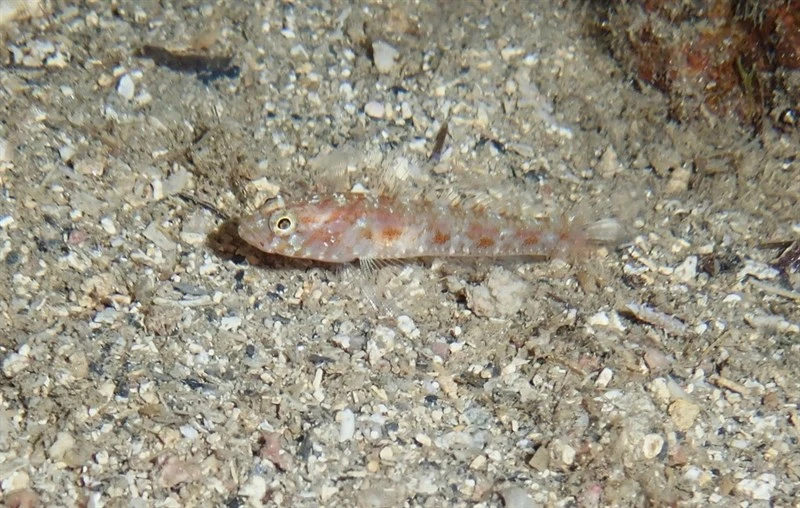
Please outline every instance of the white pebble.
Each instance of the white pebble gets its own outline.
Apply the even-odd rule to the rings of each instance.
[[[153,194],[153,200],[157,201],[163,199],[164,195],[164,187],[163,183],[160,179],[156,179],[151,182]]]
[[[433,444],[431,438],[424,434],[419,433],[415,437],[415,441],[424,447],[429,447]]]
[[[351,344],[351,340],[350,336],[343,334],[337,334],[332,338],[332,342],[342,349],[346,350],[350,348]]]
[[[666,193],[672,195],[678,194],[687,190],[692,176],[692,170],[684,165],[679,166],[674,169],[670,175],[665,188]]]
[[[517,487],[510,487],[498,491],[503,500],[504,506],[507,508],[532,508],[538,505],[524,489]]]
[[[520,47],[508,46],[501,50],[501,57],[504,61],[508,61],[512,59],[516,58],[525,54],[525,49]]]
[[[268,487],[267,483],[263,476],[257,475],[252,475],[247,483],[243,485],[239,491],[239,495],[250,499],[254,506],[261,506],[263,500],[267,493]]]
[[[15,220],[13,216],[9,215],[4,216],[0,217],[0,228],[4,229],[10,225],[14,223]]]
[[[76,153],[76,149],[71,145],[67,144],[63,145],[59,148],[59,156],[63,162],[69,162]]]
[[[604,178],[611,178],[623,170],[613,146],[609,145],[602,155],[598,163],[596,168],[599,174]]]
[[[563,463],[568,466],[572,465],[574,463],[577,453],[574,448],[567,444],[563,444],[561,452],[561,459]]]
[[[643,443],[643,454],[646,459],[652,459],[658,456],[662,451],[664,443],[664,439],[661,435],[653,433],[644,436]]]
[[[366,104],[364,110],[367,116],[379,119],[384,117],[385,113],[385,109],[382,103],[375,101],[371,101]]]
[[[777,484],[777,476],[771,473],[764,473],[753,479],[742,479],[736,486],[736,491],[741,494],[749,497],[754,500],[771,500],[773,492]]]
[[[392,448],[390,446],[386,446],[379,451],[379,457],[382,461],[386,462],[387,461],[391,461],[394,457]]]
[[[135,94],[135,86],[133,81],[129,74],[124,74],[120,79],[117,87],[117,91],[120,96],[129,101],[133,99]]]
[[[703,475],[703,470],[696,466],[689,466],[683,475],[683,478],[687,481],[694,483],[698,481]]]
[[[0,138],[0,162],[10,162],[11,158],[12,150],[10,144],[7,139]]]
[[[199,434],[197,430],[191,425],[186,425],[180,426],[180,432],[186,439],[193,440],[197,438]]]
[[[242,322],[242,318],[238,316],[229,316],[221,318],[220,323],[220,329],[227,331],[235,331],[241,326]]]
[[[48,457],[54,461],[61,461],[69,450],[75,447],[75,438],[66,432],[59,432],[53,444],[48,449]]]
[[[99,465],[104,465],[108,464],[109,460],[109,454],[108,452],[104,450],[100,450],[94,454],[94,458],[95,462]]]
[[[29,488],[30,484],[30,477],[25,471],[17,471],[12,473],[0,483],[0,490],[6,493],[17,490]]]
[[[163,193],[168,196],[177,194],[183,191],[189,184],[192,178],[191,173],[183,167],[181,167],[167,178],[163,183]]]
[[[729,304],[733,304],[738,303],[742,300],[742,296],[738,294],[728,294],[722,301],[722,303]]]
[[[695,279],[697,274],[698,258],[697,256],[688,256],[679,266],[674,269],[673,276],[681,282],[687,283]]]
[[[610,320],[606,312],[601,311],[591,316],[587,321],[588,324],[592,326],[606,327],[610,324]]]
[[[142,24],[146,22],[147,20],[147,13],[140,7],[136,7],[134,10],[134,20],[136,24]]]
[[[112,235],[117,234],[117,229],[112,219],[108,217],[103,217],[100,221],[101,226],[107,234]]]
[[[420,332],[417,328],[413,320],[409,316],[405,315],[402,315],[397,318],[397,326],[400,331],[406,336],[410,338],[415,338],[420,336]]]
[[[611,380],[613,376],[613,371],[608,368],[604,368],[600,373],[597,378],[595,384],[598,388],[603,388],[607,387]]]
[[[42,12],[41,0],[12,0],[0,2],[0,25],[3,25],[12,20],[23,19],[26,17],[41,16]]]
[[[325,485],[321,488],[319,496],[322,501],[327,501],[339,492],[339,488],[335,486],[331,485]]]
[[[338,412],[336,419],[339,421],[339,442],[343,442],[351,440],[354,436],[355,432],[355,417],[353,412],[348,407]]]
[[[395,344],[396,332],[390,328],[382,325],[377,325],[372,332],[372,338],[376,343],[376,345],[385,351],[390,351],[394,349]]]
[[[391,72],[395,66],[399,53],[394,47],[383,41],[377,41],[372,44],[374,64],[379,72],[385,74]]]
[[[26,355],[15,353],[10,353],[4,360],[2,366],[3,373],[7,378],[11,378],[25,369],[30,363],[30,358]]]

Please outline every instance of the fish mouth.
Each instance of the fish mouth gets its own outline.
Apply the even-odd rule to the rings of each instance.
[[[259,236],[263,237],[264,226],[266,228],[266,219],[257,213],[256,214],[240,219],[237,231],[239,237],[249,244],[261,248],[261,242],[258,240]],[[261,235],[257,234],[262,231]]]

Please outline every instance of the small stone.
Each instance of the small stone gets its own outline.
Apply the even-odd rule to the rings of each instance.
[[[504,48],[500,52],[502,60],[507,61],[516,58],[525,54],[525,49],[521,47],[508,46]]]
[[[692,427],[696,418],[700,412],[699,406],[686,399],[677,399],[668,408],[669,414],[673,422],[678,429],[685,431]]]
[[[349,335],[341,334],[337,334],[331,339],[333,343],[343,350],[348,351],[351,347],[352,340]]]
[[[164,195],[164,188],[163,181],[159,179],[156,179],[151,182],[152,192],[152,199],[156,201],[163,199]]]
[[[30,485],[30,477],[25,471],[16,471],[12,473],[0,483],[0,491],[7,493],[9,492],[28,488]]]
[[[106,233],[110,235],[114,235],[117,233],[117,229],[112,219],[108,217],[103,217],[100,222],[101,226]]]
[[[604,368],[600,373],[597,378],[595,384],[599,388],[603,388],[607,387],[611,380],[613,376],[613,371],[608,368]]]
[[[655,144],[650,150],[648,156],[648,161],[658,175],[662,177],[669,175],[670,171],[682,166],[682,162],[680,154],[673,148],[666,148]]]
[[[467,307],[478,317],[500,317],[509,316],[517,313],[527,301],[526,295],[529,290],[528,285],[517,275],[501,267],[493,267],[484,283],[476,287],[467,289]]]
[[[192,178],[191,172],[182,167],[181,167],[170,175],[163,183],[163,191],[165,196],[169,196],[177,194],[185,190],[190,183]]]
[[[191,425],[187,425],[180,426],[179,430],[181,434],[187,439],[192,440],[196,440],[199,435],[198,431]]]
[[[417,434],[415,437],[415,441],[421,445],[425,447],[429,447],[433,444],[431,438],[424,434]]]
[[[416,338],[420,336],[420,331],[416,326],[414,322],[408,315],[402,315],[397,318],[397,326],[400,331],[406,336],[410,338]]]
[[[612,145],[609,145],[603,153],[596,167],[597,172],[604,178],[611,178],[622,171],[623,168],[619,162],[617,154]]]
[[[263,177],[250,181],[246,185],[246,187],[251,188],[255,191],[263,193],[268,198],[276,197],[280,191],[280,185],[270,180],[266,177]]]
[[[753,479],[743,479],[737,484],[735,489],[737,493],[748,497],[754,500],[763,500],[767,501],[771,500],[775,488],[777,484],[777,478],[775,474],[769,473],[764,473]]]
[[[252,475],[249,479],[239,490],[239,495],[251,500],[251,504],[255,506],[261,506],[263,498],[267,495],[268,485],[264,477],[259,475]]]
[[[607,313],[601,311],[591,316],[587,321],[588,324],[592,326],[606,327],[610,324],[610,320]]]
[[[486,465],[487,461],[486,455],[480,454],[475,457],[470,464],[470,469],[477,470],[483,469]]]
[[[59,432],[56,437],[56,439],[52,445],[48,449],[48,457],[52,460],[56,462],[62,461],[68,451],[75,447],[75,439],[68,432]]]
[[[390,446],[386,446],[380,450],[379,455],[380,459],[385,462],[387,461],[391,461],[394,457],[392,448]]]
[[[168,456],[165,461],[158,475],[158,483],[161,487],[170,489],[182,483],[193,480],[198,477],[200,473],[200,469],[196,464],[178,459],[173,456]]]
[[[338,412],[336,419],[339,423],[339,442],[345,442],[353,439],[355,432],[355,415],[348,407]]]
[[[31,360],[28,355],[29,351],[29,346],[25,344],[20,347],[17,353],[10,353],[4,360],[2,366],[3,373],[6,377],[11,378],[25,369],[29,365]]]
[[[62,161],[66,163],[70,162],[72,158],[75,155],[76,151],[75,147],[70,144],[66,144],[59,147],[59,155]]]
[[[106,450],[102,450],[95,453],[94,458],[95,462],[99,465],[107,465],[109,462],[109,454]]]
[[[35,508],[36,506],[40,506],[38,495],[31,488],[25,488],[27,489],[15,490],[7,493],[4,500],[6,505],[4,506],[22,508]],[[2,9],[4,4],[0,3],[0,17],[2,17]]]
[[[690,282],[695,279],[697,275],[698,257],[696,256],[688,256],[679,266],[674,269],[673,275],[678,281],[686,283]]]
[[[513,142],[506,145],[507,149],[513,152],[526,158],[534,158],[536,155],[536,149],[532,145],[521,143],[513,143]]]
[[[147,20],[147,13],[140,7],[135,7],[133,15],[135,23],[140,24],[144,24]]]
[[[102,176],[104,174],[106,167],[106,161],[101,158],[85,158],[80,160],[75,161],[73,165],[75,171],[81,174],[98,177]]]
[[[106,88],[112,85],[114,80],[110,74],[106,73],[101,73],[97,80],[97,84],[102,88]]]
[[[377,325],[373,331],[371,339],[375,341],[376,345],[383,351],[387,352],[394,350],[395,344],[396,332],[392,329],[382,325]]]
[[[147,226],[141,234],[148,240],[164,251],[172,251],[177,250],[177,245],[160,230],[157,222],[153,221]]]
[[[241,317],[237,316],[227,316],[220,319],[220,329],[226,331],[234,331],[241,327],[243,321]]]
[[[570,466],[574,463],[576,456],[576,450],[568,444],[563,444],[561,452],[561,459],[564,465]]]
[[[65,68],[69,65],[69,61],[68,57],[62,51],[57,51],[45,59],[45,66],[47,67],[61,69]]]
[[[543,446],[540,446],[533,455],[528,461],[528,465],[536,471],[541,472],[545,471],[549,469],[550,459],[550,455],[548,452],[547,447]]]
[[[40,16],[44,14],[43,0],[9,0],[0,2],[0,27],[10,21],[27,19],[36,16]]]
[[[692,174],[691,169],[684,166],[681,166],[673,170],[666,185],[665,190],[668,195],[674,195],[682,193],[688,189]]]
[[[399,53],[394,47],[383,41],[377,41],[372,43],[373,55],[373,59],[378,72],[384,74],[388,74],[395,68]]]
[[[210,232],[214,227],[211,222],[209,214],[204,210],[196,210],[189,218],[183,222],[183,227],[180,234],[181,241],[190,245],[199,245],[204,244],[207,240]]]
[[[0,138],[0,163],[5,162],[11,162],[12,150],[10,144],[7,139]]]
[[[339,488],[335,486],[331,485],[326,485],[321,488],[320,495],[321,501],[326,501],[330,500],[333,496],[339,492]]]
[[[505,508],[533,508],[540,505],[534,502],[531,496],[523,489],[519,487],[510,487],[498,491],[498,494],[502,497]]]
[[[153,98],[151,94],[147,92],[141,92],[135,99],[135,104],[138,106],[144,106],[148,105],[152,102]]]
[[[385,109],[382,103],[375,101],[371,101],[366,104],[364,110],[366,115],[373,118],[380,119],[384,117],[385,113]]]
[[[658,456],[662,451],[664,444],[664,439],[661,435],[653,433],[645,436],[644,435],[642,451],[643,449],[643,456],[647,459],[652,459]]]
[[[648,348],[645,352],[643,359],[648,368],[653,372],[660,373],[667,370],[672,362],[671,358],[656,348]]]
[[[118,83],[117,90],[118,94],[123,98],[129,101],[133,99],[135,94],[135,85],[132,79],[129,74],[124,74],[120,79]]]

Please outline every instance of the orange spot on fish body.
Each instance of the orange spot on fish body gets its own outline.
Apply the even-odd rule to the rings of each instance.
[[[387,242],[392,242],[398,239],[402,234],[402,230],[396,227],[388,227],[380,231],[380,235],[383,240]]]
[[[477,248],[486,248],[492,246],[494,242],[493,238],[497,237],[499,234],[498,228],[481,223],[477,223],[470,226],[467,232],[467,236],[474,244]]]
[[[486,249],[491,247],[495,245],[495,241],[493,238],[487,237],[485,237],[485,236],[478,239],[477,244],[478,248]]]
[[[433,239],[433,243],[436,245],[442,245],[446,243],[450,240],[450,235],[442,231],[437,229],[434,234]]]
[[[531,247],[536,245],[540,243],[540,238],[539,234],[533,233],[526,235],[523,240],[523,245],[527,247]]]

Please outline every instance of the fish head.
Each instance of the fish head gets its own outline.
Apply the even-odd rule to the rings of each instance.
[[[283,197],[279,196],[269,200],[256,212],[240,221],[238,231],[240,237],[248,243],[264,252],[287,257],[337,263],[352,262],[356,257],[349,253],[343,240],[347,237],[353,218],[353,206],[352,201],[343,196],[316,197],[288,204]]]

